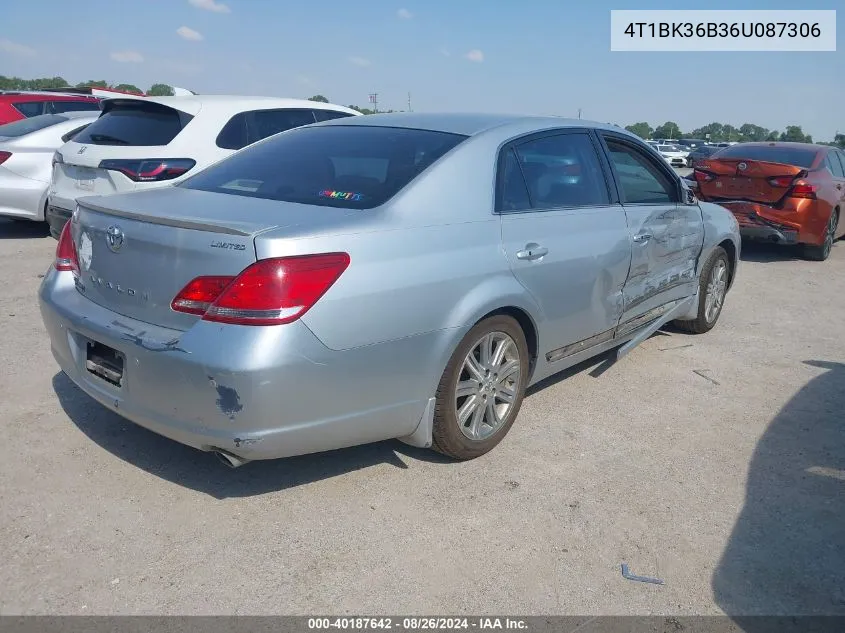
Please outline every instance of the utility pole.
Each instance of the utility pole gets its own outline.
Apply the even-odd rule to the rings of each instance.
[[[369,100],[372,105],[373,103],[373,109],[375,113],[378,113],[378,93],[371,93],[369,96]]]
[[[411,94],[412,93],[408,92],[408,101],[407,99],[408,107],[408,112],[412,112],[411,101]]]
[[[580,107],[578,110],[578,117],[579,121],[581,118],[582,110]]]

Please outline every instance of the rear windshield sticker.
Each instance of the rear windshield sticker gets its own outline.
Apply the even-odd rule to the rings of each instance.
[[[330,190],[321,190],[318,195],[321,197],[336,199],[341,200],[360,201],[364,198],[363,194],[354,192],[346,192]]]

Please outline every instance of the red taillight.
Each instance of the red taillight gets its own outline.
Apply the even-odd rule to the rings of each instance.
[[[78,275],[79,269],[78,260],[76,250],[71,233],[71,222],[66,222],[63,228],[57,245],[54,265],[57,271],[71,271]]]
[[[117,171],[137,182],[154,182],[170,180],[178,177],[184,174],[196,165],[196,160],[182,158],[174,159],[109,159],[101,161],[99,165],[101,169]]]
[[[775,177],[768,178],[768,182],[771,186],[785,188],[791,186],[794,180],[794,176],[779,176]]]
[[[4,163],[7,160],[12,156],[11,152],[4,151],[0,151],[0,164]]]
[[[802,198],[815,199],[817,192],[817,187],[812,184],[799,182],[793,186],[788,195],[792,197]]]
[[[694,172],[694,176],[697,182],[701,183],[704,182],[709,182],[714,180],[715,176],[710,173],[702,171],[696,169]]]
[[[308,311],[328,290],[348,267],[350,259],[347,253],[330,253],[326,254],[287,257],[261,260],[249,266],[235,278],[227,277],[197,277],[178,293],[170,306],[176,311],[204,315],[202,320],[243,325],[279,325],[295,321]]]
[[[206,276],[195,278],[184,287],[170,305],[174,311],[203,315],[222,292],[235,278],[231,276]]]

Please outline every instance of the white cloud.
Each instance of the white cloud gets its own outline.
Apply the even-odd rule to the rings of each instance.
[[[445,47],[440,49],[441,54],[445,57],[449,57],[451,56],[451,52],[447,49]]]
[[[349,62],[357,66],[364,67],[370,66],[371,62],[365,58],[356,56],[348,57]]]
[[[200,41],[204,39],[202,35],[198,32],[186,26],[182,26],[175,31],[181,37],[186,40],[193,41]]]
[[[117,62],[124,63],[140,63],[144,61],[144,57],[139,53],[135,51],[118,51],[110,54],[111,59]]]
[[[228,5],[212,0],[188,0],[189,4],[197,8],[219,13],[230,13],[231,11]]]
[[[477,49],[473,49],[465,54],[465,58],[470,61],[480,63],[484,61],[484,55],[482,51]]]
[[[415,16],[410,11],[404,8],[397,10],[397,16],[401,19],[408,20],[413,18]]]
[[[0,51],[19,56],[34,56],[37,54],[35,50],[27,46],[5,39],[0,39]]]

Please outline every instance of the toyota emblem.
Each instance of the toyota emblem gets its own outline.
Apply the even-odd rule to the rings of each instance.
[[[744,162],[740,162],[737,166],[740,171],[745,171],[747,168],[747,164]]]
[[[124,241],[124,234],[121,228],[115,225],[111,225],[106,232],[106,241],[109,248],[112,252],[118,252],[122,246]]]

